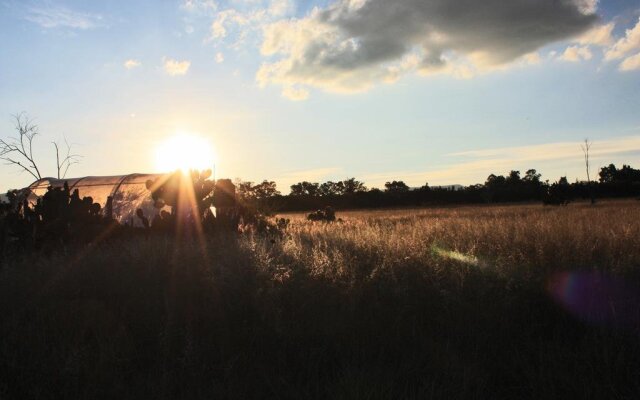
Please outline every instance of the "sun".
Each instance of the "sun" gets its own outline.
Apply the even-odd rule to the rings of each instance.
[[[213,169],[215,162],[215,157],[212,144],[206,139],[200,136],[182,133],[180,133],[168,138],[159,145],[156,150],[156,170],[163,172],[170,172],[178,170],[186,172],[192,169],[199,170]]]

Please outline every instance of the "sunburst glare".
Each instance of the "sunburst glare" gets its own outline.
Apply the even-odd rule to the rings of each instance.
[[[187,171],[191,169],[203,170],[213,168],[215,161],[215,156],[212,145],[209,140],[200,136],[190,134],[180,133],[163,141],[156,149],[156,170],[163,172],[168,172],[178,170]]]

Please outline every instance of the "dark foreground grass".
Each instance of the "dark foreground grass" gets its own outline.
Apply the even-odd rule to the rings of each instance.
[[[546,287],[526,273],[504,273],[502,268],[474,267],[459,256],[445,262],[432,250],[421,259],[408,256],[395,263],[383,255],[364,250],[365,243],[341,243],[352,257],[341,254],[340,272],[328,273],[338,258],[321,235],[345,239],[346,225],[337,234],[320,225],[293,227],[291,239],[219,236],[207,239],[204,253],[197,241],[178,242],[160,236],[108,243],[80,253],[26,256],[5,263],[0,271],[0,399],[110,398],[127,399],[223,398],[342,399],[436,398],[503,399],[578,398],[586,399],[637,398],[640,393],[640,338],[636,325],[592,324],[572,316],[549,297]],[[326,264],[324,273],[304,262],[309,255]],[[631,285],[637,280],[631,272],[619,274]],[[382,222],[377,220],[365,222],[372,227]],[[505,259],[496,249],[495,260]],[[429,240],[443,242],[437,235]]]

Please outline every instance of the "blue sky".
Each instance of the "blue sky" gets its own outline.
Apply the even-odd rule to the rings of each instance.
[[[217,175],[255,181],[272,178],[285,193],[289,185],[301,180],[325,181],[355,176],[371,186],[382,186],[386,180],[403,179],[411,186],[483,182],[488,174],[535,168],[552,181],[565,174],[570,180],[586,178],[579,143],[587,137],[593,142],[593,173],[610,162],[640,165],[640,5],[637,1],[529,0],[471,2],[464,0],[373,0],[315,1],[259,0],[62,2],[58,1],[0,1],[0,135],[13,136],[12,114],[25,111],[36,120],[41,133],[35,150],[47,176],[55,173],[50,141],[66,138],[83,157],[69,176],[106,175],[158,171],[154,150],[179,132],[205,137],[215,149]],[[26,186],[31,178],[4,164],[0,168],[0,189]]]

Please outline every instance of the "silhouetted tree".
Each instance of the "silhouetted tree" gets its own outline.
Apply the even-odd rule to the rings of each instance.
[[[254,187],[254,183],[250,181],[243,181],[239,179],[235,179],[234,183],[236,187],[236,194],[239,199],[244,202],[248,202],[255,199]]]
[[[538,184],[540,183],[541,174],[537,173],[536,169],[529,169],[528,171],[527,169],[525,176],[521,179],[527,183],[531,183]]]
[[[508,185],[516,186],[521,182],[520,171],[514,170],[512,170],[506,178],[506,183],[510,184]]]
[[[635,169],[628,165],[623,165],[622,169],[617,169],[614,164],[610,164],[609,166],[601,168],[599,175],[599,181],[602,183],[625,183],[640,182],[640,170]]]
[[[547,193],[544,199],[544,204],[553,205],[567,205],[570,201],[570,191],[571,187],[568,182],[566,177],[561,177],[557,182],[549,186]]]
[[[319,194],[322,196],[337,196],[341,195],[345,193],[345,187],[342,181],[338,182],[328,181],[319,186]]]
[[[367,190],[366,186],[362,182],[358,181],[354,178],[349,178],[347,179],[342,181],[342,182],[344,189],[344,194],[349,194],[366,192]]]
[[[276,183],[273,181],[264,180],[264,181],[256,185],[252,189],[254,195],[257,200],[261,200],[280,195],[280,192],[277,190]]]
[[[409,191],[409,187],[402,181],[397,181],[393,180],[395,181],[385,183],[385,192],[398,194],[399,193],[405,193]]]
[[[313,183],[304,181],[290,186],[291,190],[290,195],[295,196],[303,196],[301,195],[315,196],[319,195],[319,183]]]

